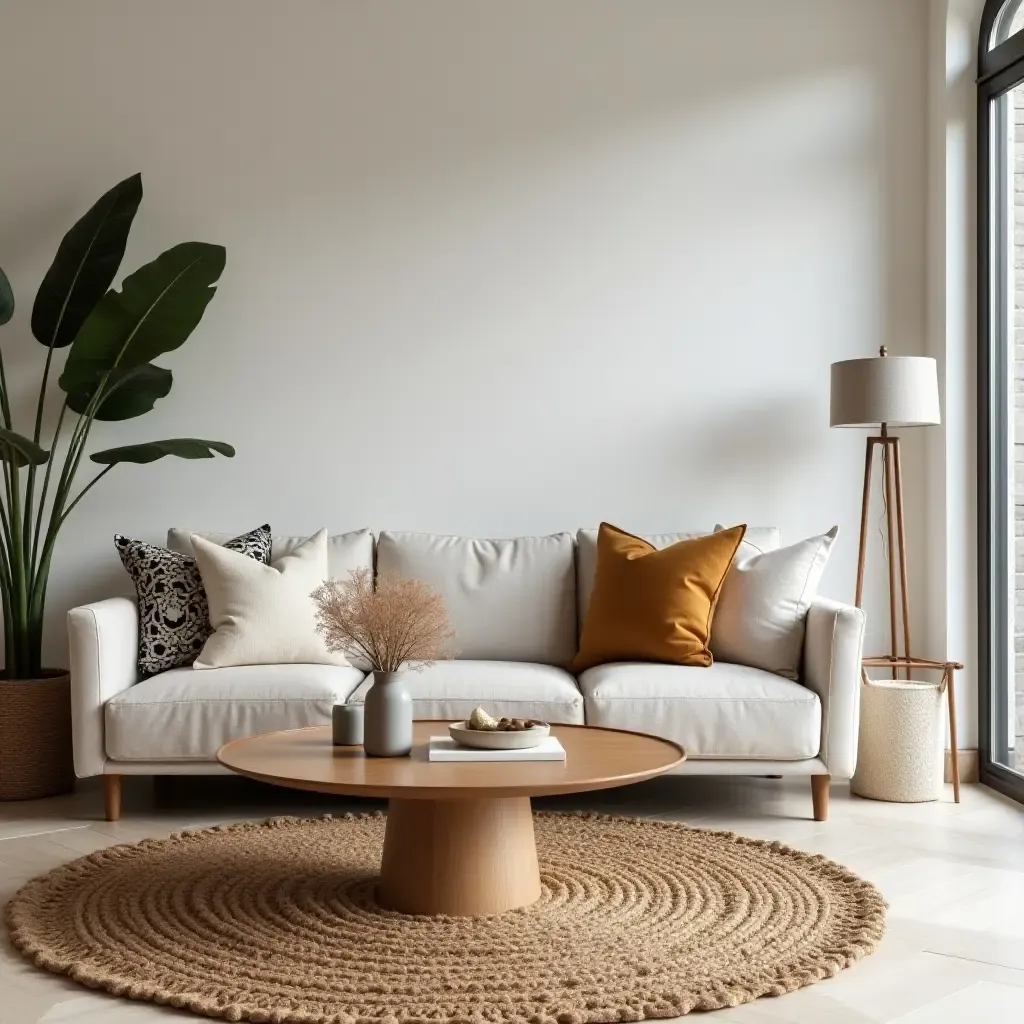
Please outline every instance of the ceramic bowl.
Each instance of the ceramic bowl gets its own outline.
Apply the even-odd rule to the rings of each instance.
[[[480,730],[470,729],[466,721],[449,724],[449,731],[452,739],[462,745],[478,749],[495,750],[503,750],[524,749],[537,746],[550,735],[550,725],[532,726],[529,730],[515,731]]]

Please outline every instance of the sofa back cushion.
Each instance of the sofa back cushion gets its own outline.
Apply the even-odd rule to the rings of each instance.
[[[377,571],[425,581],[441,594],[456,634],[459,659],[531,662],[567,666],[576,652],[576,596],[573,540],[569,532],[549,536],[491,540],[406,532],[383,531],[378,538]]]
[[[363,568],[372,570],[374,563],[374,537],[369,528],[328,537],[328,568],[331,578],[344,578],[353,570]],[[173,528],[168,531],[167,545],[171,550],[194,556],[189,534],[195,533],[202,538],[218,544],[223,544],[233,536],[227,533],[207,532]],[[271,561],[292,553],[308,537],[272,535]]]
[[[576,566],[577,578],[578,627],[581,632],[588,608],[596,571],[598,529],[581,529],[577,534]],[[777,549],[781,544],[781,531],[775,527],[748,527],[736,556],[739,560],[760,553]],[[709,529],[675,533],[643,534],[637,535],[659,550],[670,546],[682,540],[691,539],[714,532]]]

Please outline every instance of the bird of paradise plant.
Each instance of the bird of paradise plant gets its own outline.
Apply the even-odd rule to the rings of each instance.
[[[176,245],[123,279],[120,290],[110,288],[125,252],[129,232],[143,195],[141,175],[135,174],[108,190],[65,235],[37,293],[31,315],[31,333],[47,349],[31,432],[22,434],[14,429],[9,389],[0,348],[0,459],[4,490],[0,497],[0,593],[2,597],[6,679],[38,679],[46,675],[42,667],[42,625],[54,546],[60,530],[76,506],[102,478],[120,463],[149,463],[167,456],[189,459],[234,456],[234,449],[224,442],[185,438],[146,442],[93,452],[88,458],[102,468],[76,491],[74,484],[96,422],[125,420],[148,413],[172,388],[172,373],[152,360],[181,346],[199,323],[226,263],[224,247],[195,241]],[[47,449],[42,446],[55,359],[64,348],[68,353],[56,384],[63,397]],[[0,269],[0,326],[10,322],[14,313],[14,296],[8,279]]]

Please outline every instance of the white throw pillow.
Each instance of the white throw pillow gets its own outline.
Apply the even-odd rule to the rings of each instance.
[[[315,607],[310,595],[328,576],[327,532],[323,529],[268,566],[192,534],[192,545],[209,603],[211,625],[215,628],[194,665],[195,669],[267,664],[349,664],[343,655],[329,653],[315,630]]]
[[[710,646],[714,659],[762,669],[794,680],[798,679],[803,645],[806,615],[814,598],[838,530],[835,526],[827,533],[785,547],[736,559],[724,581],[712,624]]]

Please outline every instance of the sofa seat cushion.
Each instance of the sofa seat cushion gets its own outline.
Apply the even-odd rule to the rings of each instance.
[[[562,669],[537,663],[460,660],[437,662],[421,670],[404,672],[404,680],[413,698],[415,717],[419,719],[466,720],[477,706],[481,706],[494,716],[534,718],[553,723],[583,724],[584,720],[583,698],[573,677]],[[351,695],[350,703],[362,703],[373,679],[369,676]]]
[[[757,669],[718,661],[709,667],[684,666],[644,663],[610,663],[590,669],[580,675],[580,687],[584,695],[587,724],[649,733],[673,740],[683,746],[689,758],[798,760],[817,756],[820,747],[821,709],[817,694],[797,682]]]
[[[105,740],[107,756],[115,760],[214,760],[218,749],[229,741],[263,732],[330,723],[332,705],[344,702],[364,677],[364,672],[350,667],[300,664],[229,667],[196,671],[190,667],[171,670],[139,682],[114,696],[105,706]]]

